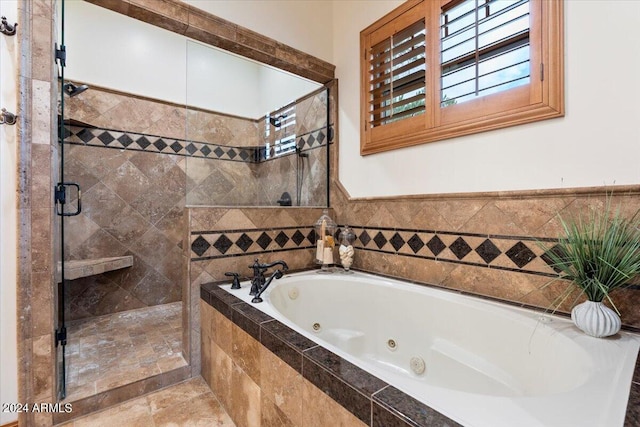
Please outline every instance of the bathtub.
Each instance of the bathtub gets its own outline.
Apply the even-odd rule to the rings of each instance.
[[[635,334],[621,333],[609,339],[597,339],[584,335],[567,319],[440,289],[416,285],[362,273],[324,275],[307,272],[288,275],[274,282],[263,295],[264,301],[253,306],[336,354],[464,426],[485,427],[622,426],[640,340]],[[222,288],[249,303],[248,284],[243,284],[243,289],[233,291],[228,285]]]

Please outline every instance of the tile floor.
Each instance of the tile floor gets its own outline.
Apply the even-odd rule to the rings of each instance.
[[[133,399],[110,408],[78,419],[68,423],[59,425],[58,427],[103,427],[107,426],[128,427],[192,427],[236,427],[233,422],[202,378],[198,377],[141,397]]]
[[[91,395],[181,367],[187,364],[181,353],[182,341],[182,302],[176,302],[106,315],[94,318],[72,321],[67,324],[68,336],[68,344],[66,348],[67,372],[67,396],[64,402],[72,402]]]

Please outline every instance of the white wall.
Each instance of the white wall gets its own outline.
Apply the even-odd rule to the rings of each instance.
[[[332,0],[181,0],[187,3],[234,23],[254,31],[329,62],[333,62],[333,56],[331,40],[332,34]],[[360,1],[362,8],[367,7],[370,2]]]
[[[18,402],[17,379],[17,347],[16,326],[17,318],[16,306],[17,222],[17,202],[16,198],[17,180],[17,148],[16,133],[18,124],[12,126],[0,125],[0,344],[0,403]],[[17,71],[18,67],[17,36],[9,37],[0,35],[0,106],[16,114],[17,100]],[[11,25],[17,21],[17,0],[0,0],[0,16],[6,16]],[[17,414],[0,412],[0,425],[17,420]]]
[[[640,183],[640,102],[640,59],[635,53],[640,51],[640,1],[611,0],[567,1],[565,11],[566,117],[474,135],[363,157],[359,156],[359,31],[398,5],[401,1],[366,1],[339,0],[334,2],[334,61],[339,79],[340,101],[340,179],[352,196],[363,197],[434,193],[516,190],[635,184]]]
[[[256,118],[317,88],[317,84],[282,71],[269,68],[250,60],[193,41],[187,42],[188,38],[83,1],[67,1],[65,5],[65,42],[68,54],[65,80],[75,80],[139,95],[181,104],[185,104],[244,117]],[[195,6],[204,6],[208,2],[198,1]],[[230,7],[236,2],[228,2]],[[272,76],[265,80],[264,75]]]

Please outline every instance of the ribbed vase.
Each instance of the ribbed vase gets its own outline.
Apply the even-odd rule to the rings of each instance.
[[[572,310],[571,317],[575,325],[584,332],[589,335],[598,338],[610,336],[616,334],[621,328],[621,321],[616,312],[606,306],[601,302],[586,301],[575,306]]]

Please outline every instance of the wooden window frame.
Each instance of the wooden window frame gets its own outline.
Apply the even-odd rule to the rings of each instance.
[[[364,30],[360,34],[361,58],[361,130],[360,153],[366,155],[411,146],[558,117],[564,116],[564,0],[530,0],[531,19],[530,32],[530,58],[531,76],[530,83],[445,108],[441,108],[440,73],[440,14],[443,6],[460,0],[409,0]],[[427,70],[425,78],[425,114],[381,126],[370,127],[368,106],[369,94],[369,71],[368,51],[381,39],[401,30],[408,22],[407,16],[413,16],[424,13],[427,40],[426,45]]]

